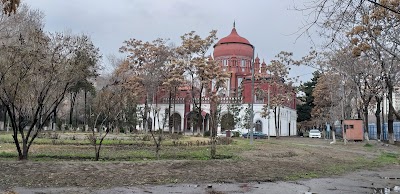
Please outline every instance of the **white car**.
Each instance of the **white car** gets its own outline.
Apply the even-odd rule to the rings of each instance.
[[[313,129],[309,131],[309,137],[311,138],[315,138],[313,137],[317,138],[321,138],[321,132],[317,129]]]

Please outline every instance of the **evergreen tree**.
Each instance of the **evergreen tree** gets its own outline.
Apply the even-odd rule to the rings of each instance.
[[[319,78],[321,73],[319,71],[315,71],[313,74],[313,79],[312,77],[311,81],[306,82],[299,87],[300,92],[303,92],[304,94],[303,96],[297,97],[298,101],[302,102],[301,103],[297,105],[296,110],[297,108],[298,119],[297,117],[297,122],[307,121],[311,119],[311,111],[314,106],[314,98],[312,95],[314,89],[318,79]]]

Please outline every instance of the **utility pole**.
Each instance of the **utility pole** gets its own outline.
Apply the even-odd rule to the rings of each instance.
[[[270,140],[270,113],[271,115],[270,110],[270,85],[268,85],[268,94],[267,98],[268,98],[267,100],[268,104],[267,108],[268,110],[267,109],[268,113],[268,140]]]
[[[254,121],[254,90],[255,74],[255,70],[254,55],[255,49],[253,45],[253,55],[251,63],[251,70],[252,78],[251,87],[251,108],[250,131],[250,145],[254,144],[253,143],[253,139],[254,139],[253,135]]]

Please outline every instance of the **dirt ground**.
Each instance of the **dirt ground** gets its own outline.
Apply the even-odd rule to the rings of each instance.
[[[339,142],[334,145],[329,144],[329,140],[302,138],[280,138],[282,139],[261,140],[257,141],[270,141],[266,144],[256,146],[253,150],[242,153],[240,159],[208,160],[201,161],[185,160],[144,161],[138,162],[105,162],[83,161],[48,162],[16,161],[0,161],[0,191],[11,191],[15,188],[92,188],[101,189],[120,187],[129,187],[141,185],[192,184],[222,183],[220,184],[256,182],[271,182],[287,180],[295,180],[305,178],[328,177],[362,169],[369,169],[374,168],[372,160],[380,156],[384,152],[399,154],[400,148],[396,146],[389,146],[376,142],[372,142],[373,147],[365,147],[363,142],[350,142],[347,146]]]

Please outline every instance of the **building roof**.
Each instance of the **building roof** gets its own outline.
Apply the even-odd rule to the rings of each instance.
[[[227,36],[219,40],[216,45],[222,44],[225,43],[241,43],[251,45],[249,41],[245,38],[241,37],[237,32],[235,27],[234,26],[230,34]]]
[[[216,59],[220,57],[230,57],[234,56],[252,58],[254,54],[253,51],[254,51],[254,47],[247,39],[240,36],[238,34],[235,27],[234,26],[231,32],[228,36],[227,36],[219,40],[214,46],[214,50],[213,55],[215,60]]]

